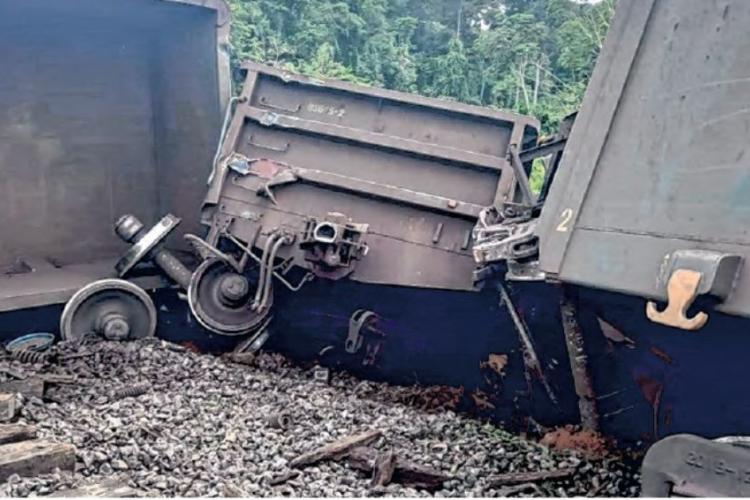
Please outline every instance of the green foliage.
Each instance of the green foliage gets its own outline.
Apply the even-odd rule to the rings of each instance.
[[[529,177],[529,184],[531,189],[533,193],[538,195],[541,191],[544,183],[546,169],[544,161],[542,158],[536,158],[533,163],[531,171]]]
[[[578,107],[614,10],[614,0],[591,3],[578,0],[230,0],[233,13],[233,62],[249,59],[305,73],[472,103],[510,109],[540,117],[545,133],[554,130],[561,118]]]

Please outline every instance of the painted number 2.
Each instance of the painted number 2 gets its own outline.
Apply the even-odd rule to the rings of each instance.
[[[569,229],[569,224],[572,218],[573,214],[573,210],[571,208],[567,208],[562,211],[560,218],[561,220],[557,228],[557,232],[567,232]]]

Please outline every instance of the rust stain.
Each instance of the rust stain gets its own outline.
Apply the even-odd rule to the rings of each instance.
[[[658,439],[659,431],[659,425],[658,416],[660,403],[664,388],[664,385],[660,382],[643,375],[641,375],[636,378],[636,382],[639,386],[644,397],[651,405],[653,409],[653,435],[654,439]]]
[[[666,407],[665,411],[664,422],[664,426],[666,427],[670,427],[672,422],[672,406],[670,405]]]
[[[508,361],[508,355],[504,354],[495,354],[493,353],[489,355],[488,360],[480,363],[480,369],[489,368],[498,374],[504,377],[504,370],[507,365]]]
[[[198,346],[198,345],[191,341],[183,341],[185,342],[180,342],[179,345],[195,353],[202,353],[202,351]]]
[[[673,362],[673,360],[666,352],[655,346],[651,346],[650,348],[650,352],[663,361],[670,366]]]
[[[479,410],[485,410],[494,409],[495,405],[489,401],[489,396],[483,391],[476,389],[471,395],[472,399]]]
[[[258,160],[253,160],[250,166],[250,172],[263,179],[273,179],[284,166],[273,161],[265,159],[260,159]]]
[[[591,458],[600,458],[606,456],[613,443],[611,443],[600,434],[594,431],[582,430],[571,425],[567,425],[553,430],[545,434],[540,441],[540,444],[554,450],[571,450],[578,451]]]
[[[658,403],[659,396],[664,386],[659,382],[644,375],[640,375],[636,378],[636,382],[639,386],[644,397],[652,406]]]
[[[620,344],[624,343],[626,345],[631,348],[635,346],[635,341],[625,335],[618,329],[609,323],[598,317],[596,317],[603,335],[608,339],[616,343]]]

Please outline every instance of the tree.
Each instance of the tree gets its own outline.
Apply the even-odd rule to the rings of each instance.
[[[233,63],[249,59],[323,77],[329,77],[478,104],[510,109],[539,117],[546,131],[556,130],[558,120],[579,106],[614,10],[614,0],[606,0],[593,4],[571,0],[229,0],[233,11]]]

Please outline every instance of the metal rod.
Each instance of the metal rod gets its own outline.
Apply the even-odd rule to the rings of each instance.
[[[280,273],[274,270],[273,275],[290,290],[294,292],[298,291],[302,288],[304,284],[314,279],[314,274],[309,272],[303,277],[297,285],[292,284]],[[253,254],[251,250],[235,237],[227,233],[226,237],[236,245],[248,256],[260,264],[262,263],[262,259],[254,254]]]
[[[530,373],[535,373],[540,380],[549,398],[556,405],[558,402],[557,398],[547,380],[536,352],[528,329],[518,313],[507,291],[503,285],[499,284],[498,286],[501,298],[501,301],[506,308],[516,328],[520,341],[527,373],[527,379]]]
[[[569,359],[577,396],[582,427],[586,430],[597,431],[599,426],[599,417],[596,405],[596,398],[588,366],[588,358],[585,352],[584,341],[581,328],[577,319],[577,310],[569,289],[563,286],[560,308],[563,327]]]
[[[272,281],[273,266],[278,252],[283,245],[288,243],[287,237],[282,235],[275,242],[267,261],[268,270],[266,274],[266,280],[263,284],[263,291],[260,302],[257,306],[257,311],[263,311],[266,307],[269,298]]]
[[[263,251],[260,264],[258,283],[253,303],[254,310],[260,303],[262,297],[267,271],[267,261],[273,244],[278,235],[276,233],[269,235],[264,245]]]
[[[536,197],[531,190],[528,177],[523,167],[523,164],[519,154],[517,145],[511,144],[509,148],[510,163],[517,181],[518,187],[520,188],[523,199],[525,205],[530,206],[534,206],[536,202]]]

